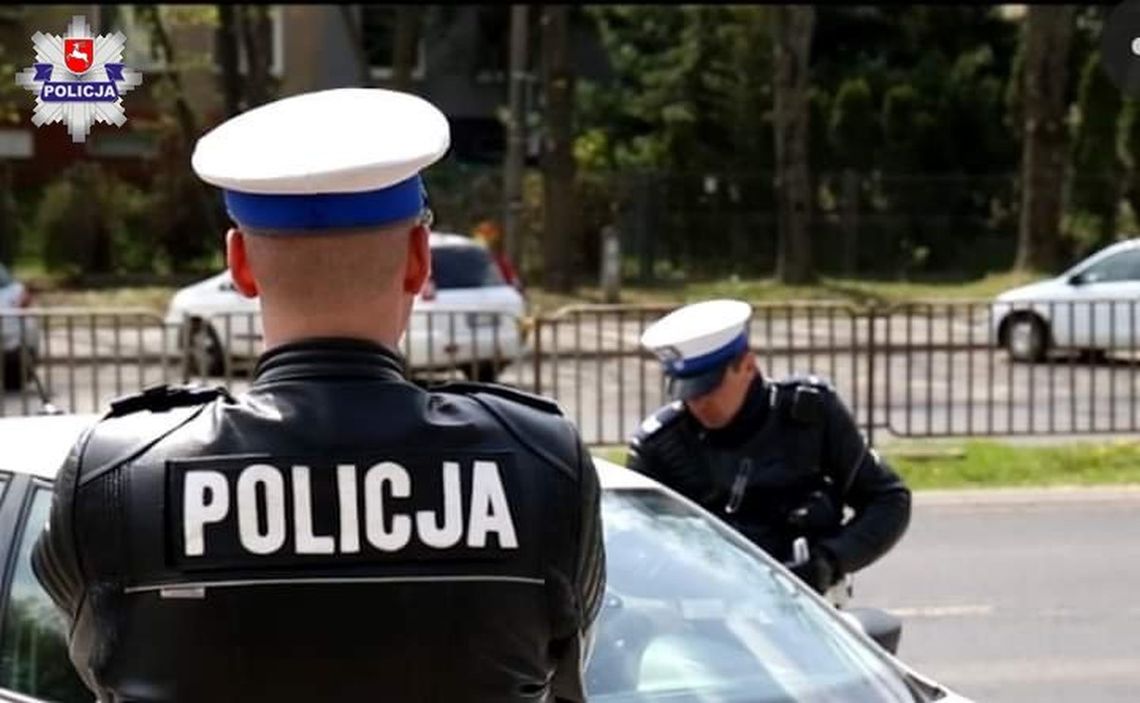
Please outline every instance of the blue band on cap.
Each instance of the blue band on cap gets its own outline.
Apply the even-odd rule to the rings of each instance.
[[[379,190],[350,193],[287,194],[259,194],[225,190],[224,197],[228,211],[233,219],[242,226],[271,229],[326,229],[376,226],[416,216],[425,208],[426,195],[421,176],[417,174],[407,180]]]
[[[744,331],[726,345],[705,354],[687,359],[675,359],[664,363],[665,371],[668,375],[683,378],[694,376],[709,371],[730,361],[748,349],[748,332]]]

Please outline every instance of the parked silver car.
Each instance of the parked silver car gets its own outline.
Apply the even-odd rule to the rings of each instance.
[[[522,324],[527,302],[519,291],[505,282],[485,248],[470,238],[454,234],[432,232],[430,238],[433,277],[416,298],[408,330],[399,347],[412,370],[427,371],[455,367],[474,381],[491,382],[524,351],[525,336]],[[166,324],[183,330],[187,336],[180,342],[189,352],[190,367],[194,373],[215,376],[223,375],[230,362],[248,363],[262,352],[262,335],[259,299],[246,298],[236,291],[228,272],[223,272],[179,290],[172,298],[166,314]]]
[[[603,493],[602,502],[608,577],[607,591],[586,676],[590,700],[605,703],[708,701],[769,703],[857,701],[875,703],[962,702],[966,701],[914,672],[867,636],[869,630],[886,643],[898,630],[874,632],[875,623],[891,619],[879,611],[838,612],[768,556],[700,507],[644,476],[596,458]],[[64,622],[32,574],[29,554],[50,510],[52,480],[75,438],[94,417],[57,416],[0,419],[0,583],[9,585],[0,604],[0,700],[27,703],[92,701],[67,660]],[[383,681],[377,681],[377,695],[382,697]]]
[[[1140,238],[1132,238],[1106,247],[1073,266],[1059,276],[1009,290],[999,295],[991,306],[995,338],[1015,361],[1041,361],[1052,350],[1085,350],[1097,352],[1123,351],[1135,353],[1140,345]]]
[[[4,266],[0,264],[0,351],[2,362],[2,381],[4,390],[19,390],[30,377],[38,354],[39,326],[36,318],[17,314],[31,305],[31,296],[26,286],[13,278]]]

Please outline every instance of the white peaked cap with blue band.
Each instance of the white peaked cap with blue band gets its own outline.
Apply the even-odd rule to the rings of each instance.
[[[686,400],[713,390],[720,382],[729,363],[749,348],[749,324],[752,314],[752,306],[740,300],[721,299],[691,304],[678,309],[662,318],[646,329],[641,338],[641,344],[661,360],[668,380],[669,392],[674,399]]]
[[[419,172],[442,157],[451,143],[447,118],[434,105],[412,94],[380,89],[346,88],[295,95],[258,107],[222,123],[199,139],[191,159],[192,168],[203,181],[222,189],[229,214],[240,226],[270,230],[321,230],[378,226],[417,216],[426,207],[426,192]]]

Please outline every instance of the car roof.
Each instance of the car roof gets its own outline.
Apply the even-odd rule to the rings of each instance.
[[[1115,242],[1089,255],[1074,265],[1072,269],[1091,265],[1119,252],[1140,247],[1140,237],[1135,237]]]
[[[91,414],[14,417],[0,419],[0,470],[32,475],[44,479],[53,480],[73,445],[83,431],[98,420],[98,416]],[[659,487],[651,479],[599,457],[593,457],[602,488],[618,490]]]
[[[441,232],[431,232],[429,239],[429,246],[434,247],[450,247],[454,246],[473,247],[482,247],[479,242],[469,237],[453,233]]]
[[[46,416],[12,417],[0,419],[0,470],[27,474],[52,480],[81,432],[96,421],[98,416],[92,415],[50,415]]]

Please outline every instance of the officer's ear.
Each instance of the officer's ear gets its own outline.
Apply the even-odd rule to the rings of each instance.
[[[409,294],[414,295],[419,293],[431,275],[431,260],[428,227],[423,224],[416,224],[410,231],[408,237],[408,254],[404,277],[404,291]]]
[[[258,295],[258,288],[250,268],[243,234],[239,229],[231,228],[226,235],[226,242],[227,264],[236,290],[246,297],[252,298]]]
[[[756,371],[756,366],[757,362],[755,354],[751,349],[748,349],[738,356],[732,365],[733,371],[737,372],[741,372],[747,375],[751,375],[753,371]]]

